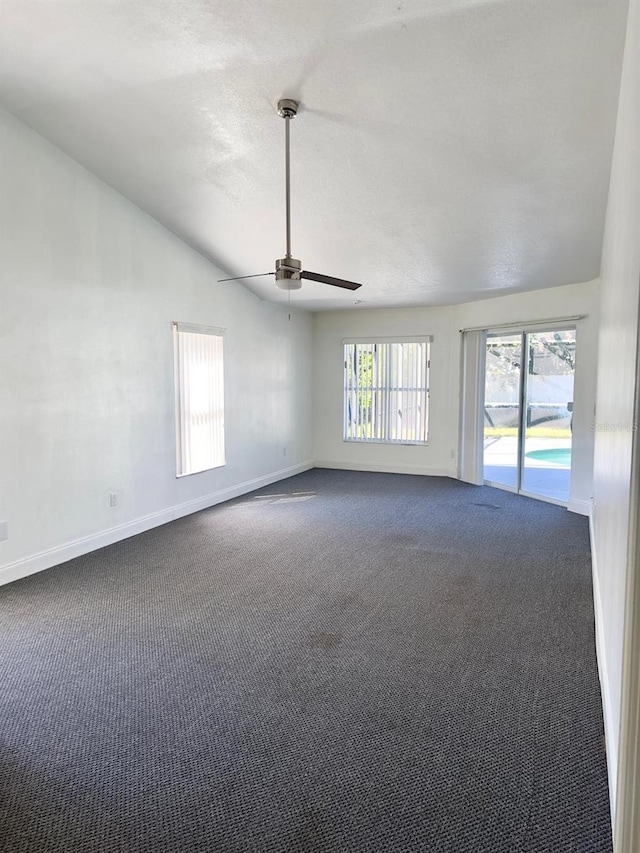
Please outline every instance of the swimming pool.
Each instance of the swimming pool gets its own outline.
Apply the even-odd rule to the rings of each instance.
[[[530,451],[524,454],[525,456],[536,460],[548,462],[554,465],[571,468],[571,447],[566,448],[552,448]]]

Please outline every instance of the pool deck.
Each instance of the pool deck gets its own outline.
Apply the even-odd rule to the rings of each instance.
[[[566,502],[569,498],[571,470],[567,465],[529,457],[525,455],[525,465],[523,473],[522,491]],[[516,489],[517,477],[516,461],[518,445],[517,437],[485,438],[484,461],[484,480]],[[567,449],[571,447],[571,439],[539,438],[529,438],[526,442],[526,452],[555,449]]]

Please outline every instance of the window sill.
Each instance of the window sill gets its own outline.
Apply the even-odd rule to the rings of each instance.
[[[226,461],[219,464],[208,468],[207,468],[182,474],[176,474],[176,479],[181,479],[187,477],[196,476],[194,475],[205,473],[209,471],[216,470],[226,466]]]

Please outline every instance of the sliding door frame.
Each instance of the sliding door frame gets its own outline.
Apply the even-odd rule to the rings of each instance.
[[[516,468],[516,487],[486,479],[483,471],[483,480],[484,484],[520,495],[521,477],[521,461],[523,457],[522,420],[524,385],[523,352],[525,334],[520,329],[496,331],[489,329],[485,337],[485,347],[490,338],[496,336],[508,336],[513,337],[520,334],[520,374],[518,384],[518,426]],[[484,420],[485,393],[482,397],[483,415],[483,424]],[[486,366],[481,381],[486,385]]]
[[[528,361],[530,335],[542,332],[555,331],[574,331],[576,336],[576,352],[577,350],[577,320],[582,318],[577,317],[564,321],[522,324],[511,327],[494,327],[486,330],[485,342],[491,337],[500,335],[513,336],[520,334],[521,340],[519,390],[518,437],[516,481],[516,487],[485,479],[483,484],[559,506],[567,507],[570,499],[563,500],[523,490],[522,483],[525,464],[525,445],[527,422],[527,410],[528,378],[529,372]],[[484,392],[481,402],[484,410]],[[486,370],[482,380],[486,383]],[[573,459],[572,457],[571,472],[571,476],[573,472]]]

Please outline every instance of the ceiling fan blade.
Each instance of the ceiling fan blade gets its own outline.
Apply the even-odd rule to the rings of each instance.
[[[300,275],[301,278],[327,284],[350,290],[356,290],[362,286],[361,284],[352,282],[337,278],[304,270]]]
[[[218,283],[223,282],[239,280],[258,277],[266,276],[275,275],[275,272],[266,272],[268,273],[249,275],[229,278],[218,280]]]

